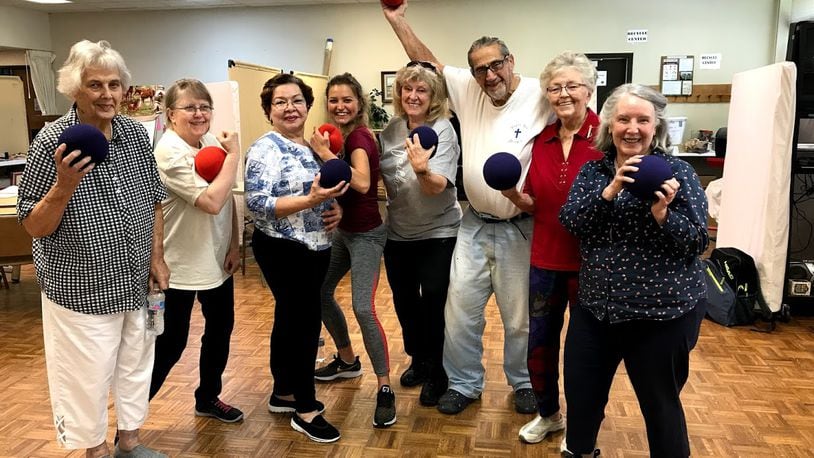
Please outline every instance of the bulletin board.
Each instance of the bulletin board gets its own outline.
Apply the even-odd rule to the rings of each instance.
[[[16,76],[0,76],[0,154],[7,151],[11,157],[19,153],[26,153],[29,147],[24,87],[20,78]]]
[[[692,95],[693,89],[693,82],[694,60],[694,56],[662,56],[661,60],[660,83],[660,90],[663,95],[668,96],[688,96]]]
[[[266,81],[276,75],[281,73],[280,69],[230,60],[228,64],[228,78],[238,84],[238,96],[240,127],[239,132],[243,153],[256,140],[271,129],[269,121],[265,118],[261,107],[260,94]]]
[[[263,86],[267,80],[282,72],[283,70],[264,66],[230,60],[228,75],[230,80],[237,82],[239,95],[240,138],[243,152],[258,138],[268,132],[271,128],[269,121],[265,118],[260,103],[260,94]],[[292,74],[300,78],[313,89],[314,97],[314,104],[310,110],[304,131],[306,140],[310,138],[313,128],[327,122],[327,113],[325,92],[328,80],[328,76],[293,71]]]

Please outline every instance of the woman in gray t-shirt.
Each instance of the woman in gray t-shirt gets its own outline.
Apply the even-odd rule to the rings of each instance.
[[[444,309],[449,281],[449,269],[462,212],[456,197],[455,179],[460,151],[457,136],[450,122],[444,79],[431,64],[424,62],[411,62],[397,72],[393,97],[396,116],[381,133],[382,156],[380,160],[381,174],[388,193],[387,215],[388,239],[384,253],[385,266],[396,310],[402,329],[405,350],[412,358],[411,366],[400,377],[401,384],[408,387],[423,384],[420,399],[421,405],[434,406],[447,387],[448,380],[442,365],[444,338]],[[412,129],[425,125],[433,129],[438,136],[438,145],[426,151],[415,138],[408,138]]]

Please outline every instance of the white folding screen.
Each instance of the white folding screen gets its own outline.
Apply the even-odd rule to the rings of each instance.
[[[757,266],[762,293],[772,311],[778,312],[781,308],[788,246],[792,140],[795,116],[796,89],[796,67],[791,62],[784,62],[735,74],[733,78],[728,123],[727,152],[723,175],[723,189],[718,221],[717,246],[738,248],[752,256]]]

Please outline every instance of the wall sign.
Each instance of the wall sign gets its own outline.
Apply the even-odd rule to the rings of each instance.
[[[628,30],[626,35],[628,43],[632,43],[647,42],[648,38],[648,29],[636,29],[634,30]]]
[[[720,69],[721,59],[721,53],[716,53],[714,54],[701,54],[699,60],[699,69]]]

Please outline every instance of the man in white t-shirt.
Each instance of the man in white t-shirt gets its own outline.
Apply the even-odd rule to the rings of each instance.
[[[457,414],[479,398],[484,388],[483,345],[482,340],[485,323],[485,306],[491,294],[495,294],[504,329],[504,372],[515,393],[515,409],[523,414],[537,412],[536,399],[531,389],[527,364],[529,251],[533,219],[522,213],[498,191],[487,186],[482,173],[484,162],[495,152],[508,152],[519,158],[523,172],[517,187],[522,187],[530,163],[532,140],[545,126],[550,114],[543,105],[543,95],[538,80],[514,74],[514,58],[503,41],[493,37],[482,37],[473,43],[468,53],[469,70],[441,65],[432,53],[417,37],[405,19],[406,1],[397,9],[383,8],[384,14],[411,60],[432,62],[444,75],[451,104],[461,123],[464,186],[470,204],[462,219],[450,272],[450,282],[445,312],[444,367],[449,377],[449,388],[439,401],[438,410],[448,414]]]

